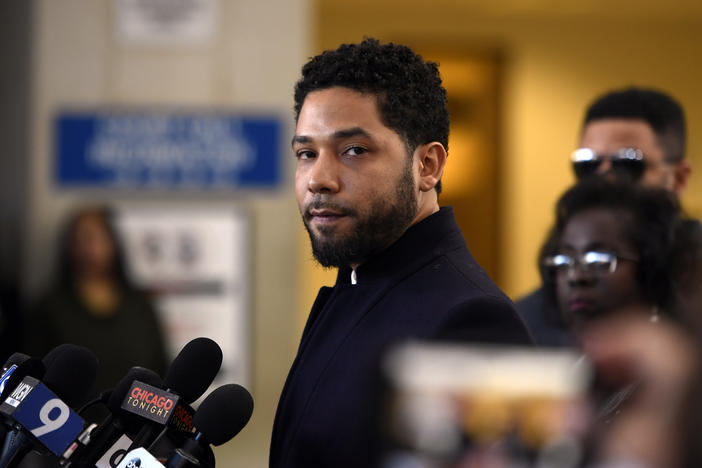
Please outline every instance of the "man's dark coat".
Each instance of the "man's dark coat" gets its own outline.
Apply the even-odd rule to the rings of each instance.
[[[450,208],[442,209],[408,229],[398,241],[357,269],[357,285],[350,284],[351,269],[340,268],[335,286],[321,288],[304,329],[300,345],[283,390],[275,419],[269,464],[272,468],[291,467],[319,468],[324,467],[365,467],[373,465],[379,446],[380,398],[378,374],[381,356],[392,345],[404,340],[441,338],[450,340],[528,344],[531,340],[511,301],[502,293],[470,255]]]

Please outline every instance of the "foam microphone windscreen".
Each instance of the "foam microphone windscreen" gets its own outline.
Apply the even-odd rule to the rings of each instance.
[[[85,400],[96,377],[98,366],[98,359],[91,351],[84,347],[71,344],[62,344],[51,350],[42,360],[46,368],[46,372],[42,380],[46,386],[70,407],[77,407]]]
[[[207,389],[214,379],[220,368],[222,361],[222,350],[213,340],[203,337],[193,339],[187,343],[173,361],[164,380],[164,387],[176,393],[187,402],[191,403],[199,398]]]
[[[7,369],[13,365],[18,365],[24,362],[30,358],[30,356],[19,352],[15,352],[8,358],[3,366],[4,369]]]
[[[136,366],[131,368],[115,387],[112,392],[107,402],[107,406],[110,411],[115,414],[120,412],[122,403],[130,389],[134,381],[137,380],[159,388],[163,385],[163,381],[159,375],[151,369]]]
[[[4,401],[7,396],[13,391],[25,377],[29,376],[41,379],[45,372],[45,367],[41,361],[21,353],[15,353],[5,362],[6,373],[3,374],[4,380],[0,385],[0,401]],[[9,370],[12,366],[16,366],[10,374]]]
[[[193,418],[193,423],[196,428],[210,444],[217,446],[230,440],[243,429],[248,422],[253,412],[254,403],[251,394],[242,386],[235,384],[226,384],[212,391],[201,403]]]

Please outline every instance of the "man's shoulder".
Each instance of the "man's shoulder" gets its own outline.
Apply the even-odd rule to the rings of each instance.
[[[437,280],[441,281],[447,288],[455,288],[460,297],[485,296],[491,297],[495,300],[503,301],[513,307],[512,302],[494,282],[486,272],[472,256],[466,247],[451,250],[436,258],[433,267],[434,271],[437,275]]]
[[[544,307],[544,292],[542,287],[539,287],[515,301],[515,305],[518,312],[524,317],[529,317],[540,316],[542,312],[542,308]]]
[[[529,344],[531,340],[523,322],[517,313],[512,302],[499,288],[465,250],[448,252],[437,256],[407,276],[394,289],[392,303],[401,303],[405,306],[402,311],[403,315],[425,316],[426,321],[436,323],[436,337],[448,338],[463,341],[481,341],[520,344]]]
[[[437,338],[455,341],[494,343],[516,345],[529,345],[533,343],[533,339],[523,321],[517,313],[511,301],[505,297],[487,294],[464,299],[456,304],[446,313]]]

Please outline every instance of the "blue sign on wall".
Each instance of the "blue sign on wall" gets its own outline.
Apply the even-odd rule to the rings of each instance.
[[[282,125],[278,117],[243,116],[216,114],[202,114],[113,112],[97,113],[66,112],[59,115],[55,122],[55,179],[61,187],[153,188],[273,188],[279,186],[282,170],[281,145]]]

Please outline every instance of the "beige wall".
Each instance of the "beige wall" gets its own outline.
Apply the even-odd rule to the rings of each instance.
[[[99,200],[118,204],[150,203],[165,206],[240,206],[252,212],[255,241],[253,246],[251,351],[253,359],[252,391],[255,401],[255,411],[251,421],[238,437],[216,450],[218,466],[267,467],[268,448],[275,407],[298,341],[296,304],[299,279],[296,274],[298,222],[290,181],[291,168],[286,157],[286,184],[274,193],[139,193],[57,190],[51,183],[51,118],[58,108],[161,105],[236,110],[271,111],[290,118],[292,87],[302,62],[308,55],[308,35],[309,9],[306,0],[244,1],[221,0],[218,18],[218,34],[210,45],[185,47],[123,46],[115,36],[113,0],[36,0],[34,25],[32,107],[31,194],[24,273],[26,288],[31,295],[44,283],[50,270],[53,240],[57,224],[68,210],[77,203]],[[288,126],[285,141],[290,138],[292,129]]]
[[[576,144],[583,110],[592,98],[610,88],[634,84],[658,87],[670,91],[681,100],[687,111],[689,126],[689,155],[693,165],[702,173],[702,140],[696,130],[702,127],[702,47],[702,12],[699,6],[690,2],[675,2],[664,5],[651,1],[638,2],[634,12],[617,2],[554,2],[546,0],[527,2],[507,2],[438,0],[434,2],[386,0],[382,2],[363,0],[355,3],[320,0],[317,21],[317,49],[333,47],[342,42],[355,42],[367,35],[409,44],[418,49],[443,45],[452,49],[487,50],[503,56],[501,166],[506,184],[502,197],[501,286],[510,295],[518,297],[537,285],[536,254],[552,218],[552,208],[556,199],[573,181],[567,157]],[[699,216],[702,212],[702,175],[693,174],[692,184],[683,200],[689,211]]]

